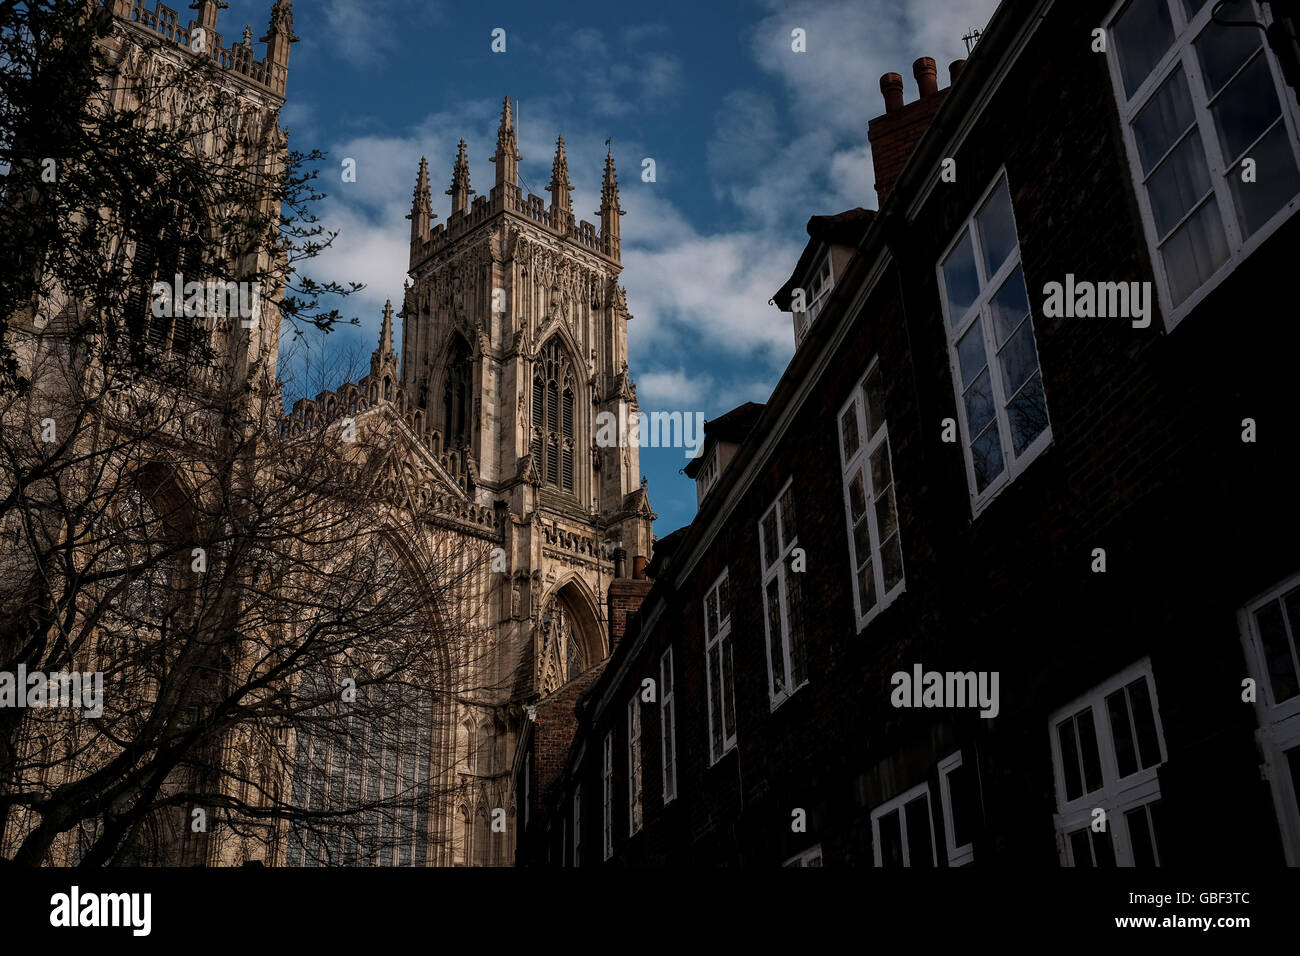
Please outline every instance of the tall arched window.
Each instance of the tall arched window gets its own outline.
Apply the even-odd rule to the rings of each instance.
[[[447,357],[443,402],[445,447],[454,448],[469,442],[471,438],[471,426],[473,359],[469,344],[457,334]]]
[[[571,492],[575,486],[575,425],[577,382],[566,353],[558,339],[552,339],[544,348],[534,364],[532,415],[532,452],[540,477],[545,484]]]

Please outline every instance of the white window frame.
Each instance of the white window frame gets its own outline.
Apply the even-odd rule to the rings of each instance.
[[[1255,708],[1259,725],[1256,736],[1273,797],[1286,860],[1289,866],[1300,866],[1300,796],[1292,780],[1285,752],[1300,746],[1300,694],[1278,704],[1275,699],[1265,655],[1255,619],[1255,613],[1300,585],[1300,574],[1296,574],[1256,597],[1238,612],[1239,629],[1245,646],[1248,674],[1255,681],[1256,693]],[[1291,630],[1292,655],[1300,653],[1300,635]],[[1290,622],[1284,614],[1284,623],[1290,630]]]
[[[643,754],[641,742],[641,717],[639,692],[633,694],[628,703],[628,743],[627,747],[628,765],[628,803],[629,837],[633,836],[641,830],[644,818],[643,784],[644,780],[643,765]]]
[[[940,785],[940,797],[945,833],[945,848],[949,868],[971,864],[974,858],[973,843],[969,841],[961,846],[955,846],[955,833],[953,804],[949,774],[963,766],[963,759],[961,751],[957,751],[939,762],[937,766]]]
[[[808,683],[806,649],[803,631],[807,623],[801,619],[799,635],[794,634],[790,625],[788,596],[790,587],[788,558],[799,545],[797,529],[793,540],[785,541],[785,515],[780,509],[780,503],[786,492],[792,489],[793,481],[789,479],[778,493],[770,507],[764,512],[759,524],[760,565],[763,569],[759,598],[766,639],[765,654],[767,670],[770,707],[773,711]],[[775,579],[778,583],[778,590],[781,630],[779,635],[772,635],[767,606],[767,587]],[[777,519],[777,554],[770,566],[766,565],[766,534],[764,527],[769,516],[774,513]],[[774,637],[780,640],[783,671],[783,685],[779,693],[776,689],[772,655]],[[793,652],[797,642],[804,656],[804,676],[797,685],[793,683],[794,673]],[[801,581],[794,583],[802,588]]]
[[[661,743],[661,766],[663,803],[666,807],[677,796],[677,757],[676,734],[675,689],[675,675],[673,671],[673,653],[671,645],[664,652],[660,659],[660,721]]]
[[[977,517],[1000,493],[1031,465],[1052,442],[1052,433],[1047,384],[1038,349],[1038,326],[1032,326],[1039,363],[1038,374],[1042,376],[1046,423],[1042,431],[1017,457],[1012,440],[993,321],[988,317],[987,306],[1015,270],[1023,267],[1020,246],[1020,231],[1015,219],[1014,201],[1009,201],[1016,240],[1014,251],[992,276],[985,277],[986,264],[976,219],[994,193],[1004,182],[1010,199],[1010,186],[1006,168],[1002,167],[973,205],[971,211],[940,255],[935,267],[943,321],[947,337],[950,368],[963,442],[963,454],[973,517]],[[971,444],[976,436],[971,435],[963,393],[958,344],[975,322],[980,323],[993,397],[995,421],[1003,451],[1003,470],[982,492],[978,490]],[[968,234],[971,238],[975,264],[981,286],[979,294],[956,326],[951,316],[943,264]],[[1026,291],[1030,314],[1024,321],[1034,323],[1036,313],[1033,296],[1025,276]]]
[[[580,865],[581,829],[581,785],[577,784],[575,788],[573,798],[573,831],[572,862],[575,867]]]
[[[890,470],[889,492],[893,497],[901,558],[901,515],[898,511],[895,475],[887,423],[883,421],[874,436],[867,437],[865,383],[881,364],[877,356],[869,362],[867,370],[835,417],[842,467],[842,488],[849,549],[851,587],[859,632],[906,590],[906,568],[898,581],[889,592],[885,592],[878,519],[875,504],[877,496],[872,480],[870,465],[871,456],[883,445]],[[866,501],[866,518],[869,530],[869,545],[877,600],[875,606],[864,612],[857,582],[858,566],[850,492],[852,478],[861,470]],[[846,456],[842,422],[850,408],[855,408],[855,417],[858,433],[858,449],[850,456]]]
[[[826,279],[816,287],[808,290],[809,297],[805,308],[806,322],[805,330],[811,326],[825,306],[835,286],[834,266],[831,249],[828,248],[818,260],[816,266],[809,274],[811,282],[818,282],[824,271]]]
[[[702,611],[705,621],[706,692],[707,702],[710,766],[715,764],[737,745],[738,728],[734,694],[734,683],[729,683],[727,677],[729,670],[734,680],[734,661],[731,668],[727,668],[727,661],[732,658],[733,650],[731,638],[731,609],[729,572],[725,569],[714,582],[705,594]],[[720,591],[724,584],[728,587],[727,614],[723,619],[719,606],[719,620],[717,632],[710,638],[708,634],[708,596]],[[717,686],[721,699],[718,707],[719,719],[723,723],[720,729],[721,749],[715,750],[713,693],[714,689],[712,651],[715,646],[719,646],[719,672],[717,676]],[[733,715],[733,726],[731,735],[726,734],[726,717],[728,702],[731,706]]]
[[[878,868],[883,866],[880,830],[880,819],[894,811],[899,812],[900,828],[900,837],[903,851],[905,867],[911,867],[911,853],[908,845],[906,813],[905,806],[920,796],[924,796],[926,800],[926,821],[930,831],[930,840],[932,856],[932,866],[938,867],[937,855],[938,851],[935,839],[932,809],[928,782],[915,786],[874,809],[871,814],[874,864]]]
[[[609,860],[613,854],[613,756],[614,748],[613,731],[606,733],[604,744],[602,776],[603,798],[603,860]]]
[[[1156,687],[1149,658],[1143,658],[1053,713],[1048,722],[1058,812],[1053,814],[1062,866],[1074,866],[1068,833],[1092,825],[1094,809],[1105,810],[1106,827],[1111,837],[1116,866],[1133,866],[1133,857],[1126,817],[1127,812],[1161,799],[1158,772],[1168,758]],[[1120,779],[1114,747],[1114,735],[1105,701],[1107,696],[1140,678],[1146,678],[1161,758],[1158,763]],[[1086,708],[1091,708],[1094,731],[1097,737],[1102,783],[1101,788],[1068,801],[1057,724]],[[1155,847],[1157,861],[1160,848],[1157,840]]]
[[[1142,223],[1156,279],[1155,285],[1167,331],[1171,331],[1300,207],[1300,192],[1250,237],[1242,242],[1232,197],[1224,182],[1226,171],[1221,146],[1212,118],[1194,42],[1211,18],[1215,0],[1209,0],[1189,23],[1180,0],[1168,0],[1174,37],[1171,46],[1130,99],[1125,93],[1114,24],[1130,0],[1119,0],[1103,20],[1107,33],[1107,58]],[[1132,123],[1180,63],[1187,79],[1198,131],[1204,149],[1213,196],[1209,201],[1216,202],[1224,229],[1229,258],[1202,285],[1175,308],[1159,245],[1159,240]],[[1265,39],[1263,53],[1268,63],[1292,150],[1300,167],[1300,117],[1291,88],[1284,83],[1274,55]],[[1270,24],[1273,18],[1254,3],[1254,10],[1243,15]],[[1243,12],[1231,14],[1230,19],[1242,18]]]
[[[807,868],[814,867],[821,868],[823,864],[823,858],[821,844],[819,843],[800,853],[796,854],[788,859],[781,865],[785,868]]]

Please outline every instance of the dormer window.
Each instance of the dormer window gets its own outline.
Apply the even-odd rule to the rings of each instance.
[[[704,460],[696,476],[697,490],[697,504],[701,504],[708,493],[716,482],[720,474],[719,461],[719,446],[715,444],[705,453]]]
[[[804,285],[805,311],[795,311],[796,345],[801,343],[809,328],[828,301],[834,286],[834,278],[830,251],[819,260],[818,265]]]

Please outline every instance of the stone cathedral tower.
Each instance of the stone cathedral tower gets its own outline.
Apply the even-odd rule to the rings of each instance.
[[[410,277],[402,312],[401,384],[442,437],[445,453],[460,456],[478,504],[494,504],[504,519],[509,618],[498,638],[500,672],[493,676],[504,700],[535,701],[602,659],[608,652],[602,607],[618,554],[649,557],[653,516],[641,475],[636,443],[604,448],[596,442],[598,416],[605,411],[626,422],[636,411],[636,392],[628,372],[627,323],[631,317],[621,286],[620,209],[613,157],[607,154],[598,227],[574,217],[563,137],[557,141],[547,206],[538,195],[524,196],[517,182],[520,157],[509,98],[503,104],[494,157],[495,183],[487,195],[473,196],[464,140],[460,144],[450,183],[451,211],[446,224],[434,226],[427,161],[421,160],[411,209]]]

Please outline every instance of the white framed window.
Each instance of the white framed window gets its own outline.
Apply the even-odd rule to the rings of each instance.
[[[1248,672],[1257,684],[1255,706],[1259,722],[1258,740],[1275,805],[1287,863],[1291,866],[1300,865],[1300,577],[1298,573],[1249,603],[1239,614],[1239,624],[1246,651]]]
[[[672,648],[668,647],[662,655],[660,661],[660,718],[662,785],[663,802],[665,806],[676,797],[676,749],[675,686]]]
[[[967,865],[973,862],[974,854],[972,841],[978,800],[978,789],[974,781],[972,769],[963,762],[962,752],[958,751],[938,763],[940,790],[940,799],[944,822],[946,855],[949,868]]]
[[[602,773],[603,823],[603,859],[609,860],[613,853],[613,764],[614,746],[613,731],[607,733],[604,740]]]
[[[1300,143],[1291,91],[1284,83],[1262,29],[1213,23],[1214,0],[1127,0],[1115,7],[1106,21],[1112,81],[1167,328],[1171,329],[1300,206]],[[1249,1],[1228,4],[1223,19],[1266,21],[1257,3]],[[1243,182],[1245,160],[1255,160],[1255,182]]]
[[[581,859],[581,785],[575,786],[573,798],[573,831],[572,862],[575,867],[580,865]]]
[[[950,346],[950,360],[959,413],[972,511],[976,515],[1051,443],[1051,430],[1029,299],[1021,263],[1018,237],[1005,169],[1000,171],[937,264],[941,303]]]
[[[1157,770],[1167,757],[1149,659],[1141,660],[1052,715],[1049,722],[1058,811],[1055,818],[1062,865],[1083,867],[1156,866],[1160,864],[1161,798]]]
[[[924,783],[903,793],[873,810],[871,816],[874,860],[876,867],[936,867],[937,863],[928,784]]]
[[[797,557],[798,535],[791,480],[785,486],[760,523],[760,554],[763,570],[762,597],[766,638],[770,704],[773,710],[807,682],[803,642],[803,614],[800,573],[791,568]]]
[[[734,694],[729,585],[728,571],[724,571],[706,594],[704,601],[710,751],[710,764],[716,763],[723,755],[735,747],[737,739]]]
[[[811,325],[825,306],[834,287],[834,278],[831,253],[829,249],[821,258],[809,277],[804,291],[806,306],[803,312],[795,312],[796,346],[802,341]]]
[[[627,723],[628,727],[628,790],[629,836],[634,835],[641,829],[643,818],[643,784],[640,705],[639,694],[634,693],[628,703]]]
[[[782,866],[788,868],[804,868],[808,867],[821,868],[823,864],[821,846],[818,844],[806,850],[793,856],[784,862]]]
[[[891,455],[883,409],[884,383],[878,360],[872,360],[866,374],[839,413],[839,431],[845,507],[857,621],[859,631],[905,589],[902,552]]]

